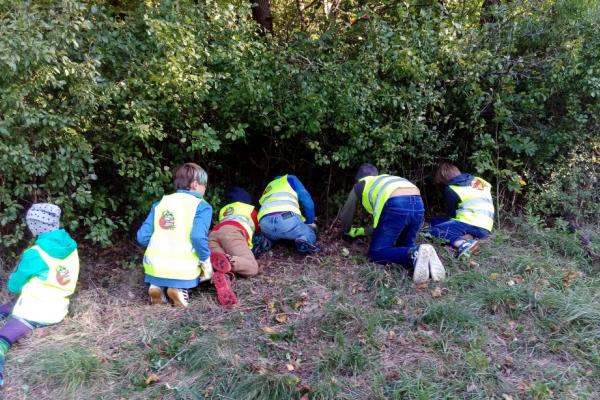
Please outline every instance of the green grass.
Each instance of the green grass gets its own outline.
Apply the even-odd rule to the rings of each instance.
[[[464,330],[477,327],[477,321],[472,312],[457,303],[445,303],[433,303],[427,308],[422,316],[418,321],[427,324],[432,324],[441,329],[450,327],[449,328]]]
[[[40,349],[30,361],[34,363],[30,371],[29,378],[33,383],[44,382],[50,382],[54,385],[59,386],[67,392],[74,392],[94,380],[101,379],[106,379],[114,376],[114,371],[110,364],[104,366],[101,360],[87,349],[76,345],[67,345],[61,346],[55,345],[51,345]]]
[[[432,296],[433,285],[425,289],[415,289],[408,273],[397,266],[382,267],[367,262],[360,244],[353,245],[350,257],[341,256],[341,244],[334,244],[322,258],[303,258],[290,253],[288,248],[277,248],[263,275],[249,280],[236,280],[234,286],[242,303],[239,309],[227,311],[215,304],[213,291],[202,289],[194,291],[189,310],[145,306],[144,285],[130,286],[133,273],[142,281],[141,272],[123,266],[122,277],[113,276],[105,289],[83,285],[75,299],[73,316],[12,348],[7,359],[7,399],[32,397],[120,399],[298,399],[307,392],[309,399],[373,400],[394,399],[484,399],[510,396],[515,399],[600,398],[600,270],[590,262],[575,236],[561,228],[548,228],[532,219],[495,233],[474,258],[475,265],[455,261],[444,248],[437,247],[449,273],[441,297]],[[160,381],[147,384],[149,375],[156,374]],[[83,275],[82,283],[94,278]],[[589,237],[600,240],[593,230]]]

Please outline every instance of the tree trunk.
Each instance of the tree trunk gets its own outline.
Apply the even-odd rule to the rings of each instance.
[[[265,34],[268,32],[271,33],[273,32],[273,22],[271,13],[270,0],[252,0],[252,16],[255,21],[259,23],[262,29],[262,33]]]

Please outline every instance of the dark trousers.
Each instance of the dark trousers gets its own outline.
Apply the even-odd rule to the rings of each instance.
[[[464,235],[470,235],[476,238],[481,239],[489,236],[490,232],[485,229],[458,221],[454,220],[448,220],[442,223],[434,224],[433,218],[431,222],[430,232],[432,236],[445,240],[447,243],[452,244],[458,240],[462,240]]]
[[[416,236],[422,225],[424,220],[424,207],[423,202],[420,196],[398,196],[388,199],[384,206],[377,226],[372,235],[368,256],[372,261],[380,264],[397,263],[409,268],[413,266],[413,262],[410,254],[412,249],[414,249]]]

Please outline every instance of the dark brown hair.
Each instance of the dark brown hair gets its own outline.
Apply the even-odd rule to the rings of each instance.
[[[174,178],[174,182],[176,189],[190,189],[191,184],[195,181],[203,185],[207,185],[208,176],[206,172],[203,168],[196,164],[190,162],[183,165],[177,170]]]
[[[435,182],[438,184],[448,185],[449,182],[455,177],[461,174],[461,172],[454,164],[444,162],[440,164],[435,174]]]

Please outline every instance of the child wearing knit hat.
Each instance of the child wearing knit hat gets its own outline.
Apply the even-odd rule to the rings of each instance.
[[[68,312],[69,300],[75,289],[79,272],[79,261],[76,243],[64,229],[59,229],[61,211],[58,206],[48,203],[36,203],[26,213],[26,223],[35,238],[35,243],[24,252],[15,270],[10,276],[7,284],[9,292],[20,295],[15,301],[0,305],[0,317],[6,319],[6,323],[0,329],[0,386],[4,383],[4,368],[5,354],[12,345],[35,328],[50,325],[62,321]]]

